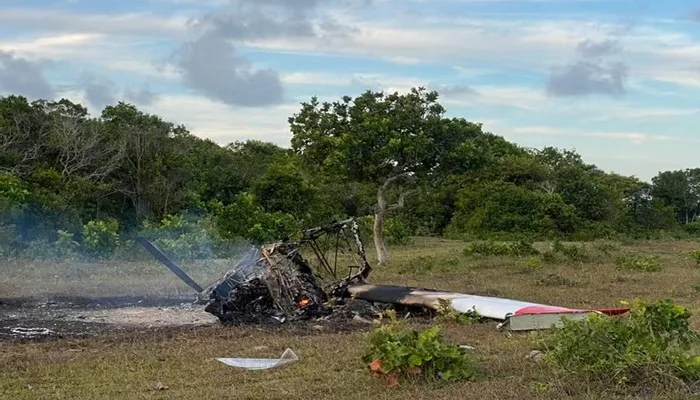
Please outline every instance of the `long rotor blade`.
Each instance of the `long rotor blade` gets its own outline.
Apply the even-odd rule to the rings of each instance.
[[[179,267],[176,263],[171,260],[161,251],[147,239],[139,237],[135,240],[154,256],[159,261],[167,267],[184,282],[199,293],[203,291],[202,287],[197,283]]]

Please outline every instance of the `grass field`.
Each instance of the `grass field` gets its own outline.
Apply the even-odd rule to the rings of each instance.
[[[547,367],[525,358],[533,348],[532,334],[496,332],[495,322],[467,326],[442,322],[449,340],[475,347],[474,354],[481,361],[478,380],[447,385],[407,384],[388,389],[383,381],[371,377],[361,359],[369,326],[346,330],[312,327],[313,323],[272,328],[216,326],[108,334],[89,339],[48,341],[39,343],[0,343],[0,398],[7,399],[353,399],[365,398],[378,399],[512,399],[561,398],[561,394],[540,390],[547,381]],[[416,239],[414,245],[390,248],[390,266],[372,271],[371,282],[435,288],[573,307],[618,307],[621,300],[670,298],[700,316],[700,269],[687,253],[700,247],[696,242],[589,243],[582,246],[585,253],[537,261],[526,257],[464,255],[464,242],[433,239]],[[164,296],[187,292],[187,288],[159,265],[142,263],[58,264],[38,262],[1,261],[3,265],[0,280],[0,297],[18,296],[31,291],[38,294],[123,295],[146,294]],[[300,361],[277,371],[244,372],[219,364],[214,357],[271,357],[279,355],[288,346],[300,356]],[[655,254],[663,270],[654,273],[624,269],[616,261],[625,254]],[[227,268],[226,264],[187,266],[197,279],[206,283]],[[570,395],[573,399],[608,399],[605,388],[588,387]],[[662,392],[644,394],[644,398],[687,398]],[[700,318],[692,316],[693,329],[700,330]],[[431,322],[416,319],[417,326],[426,326]]]

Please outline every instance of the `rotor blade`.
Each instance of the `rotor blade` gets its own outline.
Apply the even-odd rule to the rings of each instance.
[[[188,275],[174,262],[167,257],[167,256],[148,240],[139,236],[136,241],[154,256],[159,261],[167,267],[184,282],[199,293],[203,291],[202,287],[198,284]]]

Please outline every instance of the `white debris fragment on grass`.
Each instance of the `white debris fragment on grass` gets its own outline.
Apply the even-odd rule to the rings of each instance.
[[[229,366],[239,368],[250,370],[261,370],[281,367],[287,364],[298,361],[298,356],[288,347],[283,353],[280,358],[276,359],[245,358],[217,358],[217,360]]]

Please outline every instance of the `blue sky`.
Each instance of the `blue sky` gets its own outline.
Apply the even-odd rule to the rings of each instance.
[[[437,90],[449,114],[484,123],[484,129],[527,147],[553,146],[578,150],[586,160],[604,169],[649,180],[660,171],[700,166],[697,155],[700,138],[700,6],[696,1],[588,0],[245,0],[1,0],[0,5],[0,94],[19,93],[31,98],[67,98],[85,104],[95,115],[107,104],[127,100],[144,110],[189,127],[193,133],[222,143],[251,138],[289,145],[287,118],[314,94],[327,101],[369,89],[404,92],[417,85]]]

